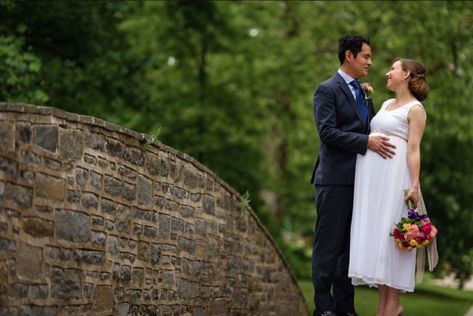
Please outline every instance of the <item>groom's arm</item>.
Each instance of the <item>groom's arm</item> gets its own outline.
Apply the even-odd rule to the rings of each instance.
[[[337,125],[335,98],[334,92],[327,85],[320,85],[316,91],[314,98],[314,114],[320,139],[323,143],[340,151],[348,153],[354,153],[365,154],[368,148],[368,135],[360,133],[342,131]]]

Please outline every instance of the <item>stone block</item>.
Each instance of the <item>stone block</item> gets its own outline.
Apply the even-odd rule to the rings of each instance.
[[[17,141],[25,143],[29,143],[31,141],[32,131],[30,125],[22,123],[16,123],[15,129],[16,139]]]
[[[8,151],[13,151],[15,148],[15,138],[14,127],[13,123],[5,121],[0,121],[0,149]]]
[[[59,255],[60,249],[57,247],[47,246],[44,248],[44,252],[46,257],[54,260],[58,260],[59,259]]]
[[[10,284],[8,295],[13,298],[18,299],[26,298],[28,295],[28,284],[16,283],[12,283],[14,284]]]
[[[136,196],[136,188],[134,184],[130,184],[125,182],[123,182],[123,187],[122,196],[125,200],[130,201],[131,201],[135,200]]]
[[[192,202],[196,202],[195,203],[200,201],[201,199],[201,194],[199,193],[192,193],[191,195],[190,193],[190,198]]]
[[[123,166],[120,165],[118,168],[118,173],[123,177],[130,178],[128,179],[135,180],[137,177],[137,172],[127,167]]]
[[[123,158],[125,153],[125,147],[123,143],[114,139],[108,138],[106,141],[106,146],[105,146],[108,153],[109,154],[114,157]]]
[[[37,154],[34,153],[30,151],[21,151],[20,156],[20,160],[21,164],[26,165],[39,165],[41,161],[41,157]]]
[[[159,238],[164,239],[170,239],[171,232],[170,229],[170,215],[160,214],[158,216],[158,234]]]
[[[95,165],[97,165],[97,159],[93,156],[88,154],[84,154],[84,158],[83,156],[84,161],[88,164]]]
[[[98,196],[92,193],[91,193],[85,192],[87,193],[83,193],[82,200],[82,205],[87,209],[97,209],[98,205]]]
[[[115,228],[118,232],[125,233],[129,233],[131,226],[131,221],[130,210],[127,208],[125,208],[121,211],[116,213]]]
[[[212,197],[207,196],[203,196],[202,200],[204,213],[205,212],[209,214],[215,215],[215,199]]]
[[[129,289],[127,290],[126,291],[126,298],[128,301],[135,302],[139,301],[142,296],[142,291],[138,289]]]
[[[111,276],[111,274],[107,272],[101,272],[99,276],[99,277],[101,281],[105,281],[110,280]]]
[[[45,167],[51,170],[57,171],[60,170],[61,166],[61,163],[62,162],[47,158],[44,158],[44,163]]]
[[[150,238],[155,238],[157,235],[157,231],[156,227],[150,226],[144,226],[144,228],[143,235]]]
[[[95,290],[95,311],[98,312],[110,311],[113,309],[114,305],[114,295],[113,290],[111,286],[98,285]]]
[[[136,235],[141,235],[142,233],[142,225],[134,223],[133,226],[133,234]]]
[[[55,177],[41,173],[36,173],[36,196],[41,197],[47,199],[59,201],[63,201],[65,197],[65,179]]]
[[[161,250],[159,245],[155,244],[151,244],[150,247],[150,255],[151,263],[154,265],[156,265],[160,263],[161,255]]]
[[[171,221],[171,228],[172,232],[183,232],[184,228],[184,224],[183,224],[182,220],[176,219],[178,218],[173,218]]]
[[[136,148],[127,148],[125,154],[125,160],[129,162],[134,165],[141,166],[143,166],[145,160],[142,151]]]
[[[18,312],[17,307],[6,307],[0,306],[0,315],[3,316],[17,316],[18,314]]]
[[[49,294],[49,288],[47,284],[41,284],[39,285],[37,284],[29,286],[31,287],[31,298],[34,299],[47,299]]]
[[[166,202],[165,209],[166,209],[172,212],[173,213],[177,211],[179,204],[177,202],[167,199]]]
[[[125,260],[129,261],[129,263],[133,264],[136,258],[136,255],[133,254],[128,252],[120,252],[119,257],[122,263]]]
[[[182,251],[186,252],[190,254],[195,254],[196,246],[196,241],[194,240],[182,237],[179,237],[178,242],[178,247],[180,251]]]
[[[18,316],[56,316],[58,311],[56,306],[44,306],[28,305],[24,305],[20,307]]]
[[[102,248],[105,247],[106,236],[103,232],[97,231],[93,231],[91,235],[91,240],[92,244],[98,246]]]
[[[157,216],[155,211],[151,210],[147,210],[135,208],[133,208],[133,218],[136,219],[147,221],[151,222],[156,223],[157,220]]]
[[[174,194],[177,198],[181,200],[185,198],[186,198],[187,194],[187,190],[186,192],[184,189],[177,187],[176,186],[174,193]]]
[[[58,143],[58,126],[50,126],[36,125],[32,127],[33,132],[32,143],[52,152],[56,152],[57,147]]]
[[[166,198],[162,196],[155,196],[155,202],[154,202],[156,206],[157,206],[161,209],[163,209],[165,207],[166,203]]]
[[[95,189],[100,190],[102,187],[102,175],[101,175],[98,173],[91,171],[90,174],[90,183]]]
[[[157,155],[149,153],[147,153],[146,156],[146,168],[151,175],[155,176],[159,175],[159,158]]]
[[[169,162],[167,159],[168,158],[160,157],[159,162],[159,175],[163,177],[167,177],[169,175],[170,171],[170,167]]]
[[[119,303],[117,306],[116,315],[119,316],[128,316],[129,314],[130,308],[130,304],[128,303]]]
[[[26,279],[35,280],[42,276],[42,248],[38,247],[31,246],[27,244],[20,242],[16,256],[16,271],[19,276]]]
[[[76,130],[70,131],[66,130],[66,131],[61,132],[59,139],[59,154],[62,159],[67,160],[77,160],[82,158],[84,147],[84,136],[81,131],[74,131]]]
[[[150,260],[150,246],[148,242],[140,241],[138,243],[138,249],[137,253],[138,259],[142,261],[147,262]]]
[[[110,214],[112,215],[118,213],[120,213],[124,211],[125,207],[124,205],[113,202],[113,201],[102,198],[101,201],[101,212],[106,214]]]
[[[167,271],[163,271],[162,276],[162,282],[167,285],[170,286],[174,286],[175,278],[175,272],[171,270]]]
[[[109,176],[105,176],[104,181],[104,189],[105,193],[106,193],[113,196],[118,196],[122,194],[123,188],[123,183],[119,180],[115,178]]]
[[[114,236],[109,236],[107,239],[108,247],[108,251],[110,255],[115,256],[119,254],[119,248],[118,239]]]
[[[73,211],[65,210],[61,210],[56,212],[55,220],[56,228],[56,238],[66,240],[72,242],[86,242],[90,240],[91,232],[91,227],[90,223],[89,216],[85,215],[82,213]]]
[[[77,185],[83,186],[86,184],[89,177],[89,171],[86,169],[81,168],[77,168],[75,171],[75,180]]]
[[[20,177],[21,181],[30,186],[33,186],[34,184],[34,180],[35,176],[33,172],[32,171],[24,170],[20,170],[19,179]]]
[[[79,203],[81,199],[81,191],[77,190],[68,190],[67,193],[67,201],[70,203]]]
[[[31,207],[32,203],[32,189],[27,187],[6,183],[4,191],[4,199],[7,201],[11,201],[18,206],[23,209]]]
[[[138,286],[139,286],[140,288],[144,281],[144,269],[142,268],[133,268],[132,271],[132,283],[133,283]]]
[[[198,184],[198,177],[188,169],[184,169],[183,176],[183,178],[185,186],[189,189],[193,189],[197,188]]]
[[[101,134],[93,133],[87,135],[86,140],[86,146],[92,149],[104,152],[105,150],[106,143],[105,136]]]
[[[105,253],[102,251],[88,250],[84,250],[76,249],[75,251],[74,249],[73,260],[80,264],[97,265],[102,265],[105,261]]]
[[[53,268],[51,278],[51,297],[58,299],[81,299],[81,287],[80,274],[79,270],[67,269]]]
[[[140,176],[138,179],[136,187],[137,193],[137,199],[140,204],[150,204],[152,201],[153,197],[152,182]]]
[[[131,279],[131,267],[126,265],[120,266],[116,265],[115,267],[114,265],[113,277],[118,280],[124,282],[129,282]]]
[[[194,215],[194,209],[191,207],[184,205],[183,205],[179,207],[179,212],[181,216],[186,218],[193,217]]]
[[[23,230],[28,234],[34,237],[39,237],[37,238],[46,237],[54,237],[54,223],[51,221],[35,217],[25,217],[23,221]]]
[[[13,160],[6,157],[0,156],[0,171],[1,171],[8,177],[14,180],[17,176],[17,162]]]

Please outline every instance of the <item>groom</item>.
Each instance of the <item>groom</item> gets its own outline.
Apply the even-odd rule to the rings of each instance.
[[[312,277],[315,293],[315,307],[314,315],[330,316],[339,315],[353,316],[358,315],[354,308],[354,289],[348,276],[350,227],[352,213],[355,167],[357,154],[365,154],[368,149],[375,151],[384,158],[390,158],[394,153],[388,138],[381,136],[369,136],[369,123],[375,113],[371,99],[367,99],[357,79],[367,75],[372,64],[369,38],[349,35],[340,38],[338,55],[341,65],[336,74],[317,88],[314,98],[314,113],[320,141],[320,151],[313,173],[311,183],[315,184],[317,216],[314,239],[312,261]]]

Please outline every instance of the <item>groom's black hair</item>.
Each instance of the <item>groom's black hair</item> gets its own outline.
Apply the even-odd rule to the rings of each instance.
[[[365,43],[370,46],[369,38],[367,37],[352,35],[347,35],[339,38],[339,44],[338,57],[341,65],[342,63],[343,65],[345,58],[345,52],[349,50],[350,51],[351,51],[355,58],[361,50],[362,48],[363,43]]]

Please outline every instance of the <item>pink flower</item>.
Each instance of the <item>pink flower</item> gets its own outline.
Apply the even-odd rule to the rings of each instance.
[[[412,225],[409,230],[405,235],[405,239],[410,241],[411,240],[416,238],[419,234],[419,229],[417,225]]]
[[[431,223],[432,222],[424,222],[421,228],[422,232],[427,236],[430,234],[433,226]]]
[[[431,227],[431,231],[428,237],[429,237],[430,241],[431,240],[436,236],[438,231],[436,227],[433,224]]]

